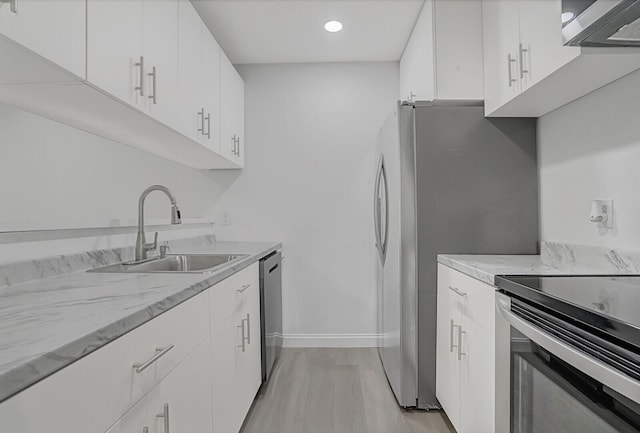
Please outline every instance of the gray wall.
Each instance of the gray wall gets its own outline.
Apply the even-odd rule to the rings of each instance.
[[[541,235],[543,240],[628,249],[640,249],[640,72],[635,72],[547,115],[540,119],[538,138],[540,181]],[[614,198],[614,230],[599,230],[594,223],[588,222],[591,200]]]

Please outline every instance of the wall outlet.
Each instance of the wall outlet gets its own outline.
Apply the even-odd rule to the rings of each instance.
[[[222,217],[221,224],[224,225],[230,225],[230,217],[228,212],[223,212]]]
[[[614,220],[613,209],[613,199],[606,199],[604,200],[596,200],[592,201],[590,214],[589,219],[591,222],[596,223],[599,229],[612,229]]]

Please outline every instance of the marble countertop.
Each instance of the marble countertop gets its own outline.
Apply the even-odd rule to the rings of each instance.
[[[454,255],[446,254],[438,255],[438,262],[486,283],[494,285],[496,275],[635,275],[640,274],[640,252],[588,246],[547,242],[541,242],[541,255]]]
[[[0,288],[0,402],[90,353],[231,275],[257,261],[262,257],[280,248],[281,244],[273,243],[217,242],[190,249],[177,249],[171,253],[185,252],[249,254],[248,256],[216,272],[208,274],[141,274],[87,273],[85,269],[77,271],[19,283]]]
[[[438,262],[486,283],[494,285],[495,275],[554,275],[569,274],[574,273],[569,270],[560,268],[544,262],[540,255],[438,255]]]

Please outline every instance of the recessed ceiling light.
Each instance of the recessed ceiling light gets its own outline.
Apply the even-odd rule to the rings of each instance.
[[[326,31],[334,33],[337,32],[341,31],[343,27],[342,23],[338,21],[333,20],[328,22],[327,22],[324,27]]]
[[[574,18],[574,13],[572,12],[565,12],[564,14],[563,12],[561,16],[562,20],[562,24],[564,24],[570,21]]]

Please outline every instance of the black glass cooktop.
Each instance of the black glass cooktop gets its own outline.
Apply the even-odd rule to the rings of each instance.
[[[580,323],[583,327],[587,327],[634,345],[640,348],[640,275],[636,276],[496,276],[496,285],[506,293],[517,299],[543,307],[560,315],[568,320]]]

